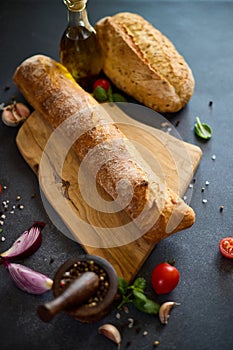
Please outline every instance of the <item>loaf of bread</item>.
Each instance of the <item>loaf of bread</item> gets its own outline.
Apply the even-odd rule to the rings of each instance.
[[[131,13],[119,13],[113,16],[101,19],[95,26],[100,43],[103,55],[103,69],[105,73],[117,87],[143,104],[159,112],[175,112],[183,108],[190,99],[193,94],[194,88],[194,79],[191,70],[183,58],[178,52],[170,40],[139,15]]]
[[[95,177],[98,184],[110,195],[113,200],[117,200],[119,204],[123,206],[127,196],[131,196],[126,206],[122,208],[136,224],[146,238],[157,242],[172,233],[187,228],[194,223],[195,215],[192,209],[176,194],[170,189],[166,187],[156,175],[152,174],[143,167],[144,161],[137,151],[113,121],[108,113],[103,110],[93,97],[82,89],[72,78],[66,69],[59,63],[48,57],[41,55],[36,55],[25,60],[16,70],[14,77],[15,82],[28,102],[40,113],[51,126],[55,129],[65,122],[65,131],[69,139],[75,132],[77,136],[73,147],[81,163],[85,158],[87,168]],[[87,157],[92,151],[94,156]]]

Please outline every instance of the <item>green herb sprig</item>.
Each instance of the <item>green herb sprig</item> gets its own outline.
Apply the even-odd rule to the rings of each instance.
[[[122,297],[121,303],[117,306],[119,310],[124,304],[129,303],[133,303],[138,310],[149,314],[158,314],[160,307],[160,305],[156,302],[150,299],[145,295],[146,281],[143,277],[139,277],[135,279],[134,283],[130,285],[124,278],[120,277],[118,277],[118,290]]]
[[[109,87],[107,91],[103,88],[101,86],[97,86],[93,92],[93,95],[96,100],[101,103],[106,102],[127,102],[127,100],[124,96],[119,93],[113,92],[111,86]]]
[[[199,117],[196,117],[196,122],[194,128],[195,133],[201,138],[207,140],[211,138],[212,136],[212,131],[211,127],[207,124],[200,121]]]

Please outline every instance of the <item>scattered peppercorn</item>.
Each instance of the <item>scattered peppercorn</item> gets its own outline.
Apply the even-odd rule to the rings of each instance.
[[[157,346],[161,343],[157,340],[155,340],[153,344],[155,346]]]
[[[211,107],[213,105],[213,101],[209,101],[209,106]]]
[[[219,209],[221,213],[223,211],[224,207],[222,204]]]
[[[129,312],[129,311],[128,307],[124,305],[123,308],[124,311],[127,315]]]
[[[138,335],[141,331],[141,327],[137,327],[136,330],[136,332]]]

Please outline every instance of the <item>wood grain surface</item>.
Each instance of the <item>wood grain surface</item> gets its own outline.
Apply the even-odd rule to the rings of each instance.
[[[130,281],[134,278],[138,271],[157,243],[148,241],[139,233],[137,228],[123,211],[113,212],[106,212],[104,204],[102,210],[97,210],[82,197],[90,198],[92,189],[89,185],[92,180],[87,173],[84,177],[82,187],[86,190],[85,197],[78,180],[80,165],[76,155],[71,148],[64,159],[60,158],[59,143],[48,155],[47,150],[48,141],[53,131],[40,115],[35,110],[19,130],[16,141],[21,154],[32,169],[39,177],[40,186],[48,201],[63,221],[71,237],[80,243],[87,253],[98,255],[107,259],[114,267],[119,275]],[[182,141],[160,130],[139,122],[130,117],[115,105],[106,104],[105,107],[124,134],[130,139],[154,172],[159,175],[164,182],[177,193],[182,196],[185,192],[201,159],[202,153],[199,147]],[[99,187],[98,192],[107,208],[111,198]],[[111,247],[108,246],[109,238],[111,237]],[[135,233],[131,238],[129,231]],[[130,223],[131,231],[127,229]],[[60,175],[60,167],[62,167],[62,172]],[[169,235],[164,234],[164,239]]]

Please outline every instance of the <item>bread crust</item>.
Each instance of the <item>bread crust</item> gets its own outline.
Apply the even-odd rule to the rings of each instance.
[[[145,105],[159,112],[175,112],[183,108],[193,95],[195,82],[192,72],[185,60],[178,52],[170,40],[139,15],[126,12],[128,13],[119,13],[111,17],[107,17],[100,20],[95,26],[103,55],[103,69],[105,73],[112,81],[115,85],[126,93]]]
[[[26,99],[45,119],[55,129],[66,120],[66,136],[70,137],[78,129],[78,136],[73,147],[81,162],[89,153],[93,152],[87,164],[89,170],[95,176],[97,181],[114,200],[118,198],[119,184],[123,182],[123,191],[126,181],[132,188],[132,198],[124,209],[131,219],[136,220],[136,224],[142,231],[146,238],[157,241],[174,232],[187,228],[194,223],[195,215],[192,209],[170,189],[161,184],[160,179],[144,170],[143,165],[144,161],[133,146],[115,124],[107,113],[93,113],[93,107],[100,105],[75,82],[64,67],[50,58],[42,55],[36,55],[24,61],[15,71],[14,80]],[[178,220],[173,221],[172,229],[169,228],[169,222],[176,211],[178,215]]]

